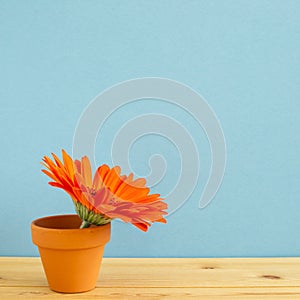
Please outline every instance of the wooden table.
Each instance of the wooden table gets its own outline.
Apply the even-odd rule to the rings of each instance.
[[[93,291],[81,294],[59,294],[49,290],[39,258],[14,258],[0,257],[0,300],[13,299],[147,299],[230,299],[300,299],[300,258],[211,258],[207,259],[197,258],[104,258],[97,286]]]

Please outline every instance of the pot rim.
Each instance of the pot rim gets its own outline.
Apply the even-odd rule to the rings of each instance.
[[[46,220],[52,220],[56,219],[65,218],[78,217],[78,219],[80,219],[78,215],[76,214],[62,214],[60,215],[54,215],[42,217],[36,219],[31,222],[31,227],[36,228],[39,230],[52,231],[66,231],[70,232],[75,231],[81,230],[79,231],[86,230],[91,230],[105,227],[105,226],[110,224],[111,222],[108,223],[103,225],[98,226],[92,225],[89,227],[80,229],[79,227],[77,228],[55,228],[43,226],[39,225],[38,222]]]
[[[80,229],[80,219],[77,214],[72,214],[68,215],[59,215],[43,217],[32,221],[31,226],[32,239],[33,243],[39,247],[51,249],[83,249],[97,247],[106,244],[110,240],[111,222],[100,226],[93,226],[86,228]],[[68,217],[70,220],[69,227],[71,224],[71,228],[63,228],[64,226],[68,227]],[[55,225],[55,220],[61,225]],[[73,226],[78,226],[78,228],[72,228]],[[51,223],[52,220],[53,225]],[[55,227],[51,228],[51,226]]]

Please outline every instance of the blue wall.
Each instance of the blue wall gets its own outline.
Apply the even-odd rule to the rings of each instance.
[[[299,231],[300,227],[300,133],[300,2],[296,0],[214,1],[0,1],[0,126],[1,142],[0,255],[37,255],[37,251],[31,242],[29,223],[35,218],[47,215],[73,212],[73,205],[66,194],[47,185],[47,178],[41,174],[39,162],[42,156],[51,152],[58,153],[61,148],[71,151],[74,130],[81,113],[91,99],[104,89],[127,79],[149,76],[167,77],[187,84],[203,95],[219,117],[226,137],[228,156],[226,173],[221,188],[209,206],[202,210],[198,209],[199,195],[203,189],[209,166],[209,150],[202,130],[186,115],[150,100],[145,106],[133,105],[113,115],[103,133],[103,141],[97,141],[97,161],[106,160],[109,147],[108,143],[123,116],[154,110],[169,112],[189,129],[202,152],[203,170],[195,193],[183,207],[169,217],[167,225],[155,224],[146,235],[128,224],[114,222],[111,242],[106,249],[106,256],[289,256],[300,255]],[[133,165],[143,173],[146,144],[137,144],[133,150]],[[162,193],[166,192],[178,171],[178,163],[170,164],[171,176],[160,187]],[[176,149],[170,147],[169,158],[176,162]],[[157,148],[166,149],[165,141],[155,141]]]

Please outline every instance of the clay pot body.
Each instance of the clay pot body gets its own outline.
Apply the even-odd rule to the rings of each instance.
[[[110,239],[110,223],[102,226],[95,226],[83,229],[79,229],[81,222],[80,218],[76,215],[61,215],[37,219],[31,223],[32,240],[38,247],[44,269],[50,288],[55,291],[66,293],[76,293],[90,290],[95,287],[99,272],[105,245]]]

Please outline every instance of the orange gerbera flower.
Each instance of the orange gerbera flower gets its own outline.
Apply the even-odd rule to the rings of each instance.
[[[167,223],[163,216],[167,214],[167,205],[160,196],[160,194],[149,194],[150,190],[146,185],[146,180],[142,178],[134,180],[132,173],[128,176],[122,174],[119,165],[112,168],[104,164],[97,169],[93,178],[90,161],[86,156],[80,160],[74,160],[62,149],[63,162],[54,154],[52,154],[54,161],[45,155],[42,163],[48,170],[41,170],[53,180],[50,185],[61,188],[67,192],[71,197],[75,205],[76,211],[83,222],[81,228],[90,226],[90,224],[101,225],[108,223],[115,218],[119,218],[125,222],[129,222],[141,229],[146,232],[151,223],[158,222]]]

